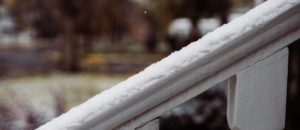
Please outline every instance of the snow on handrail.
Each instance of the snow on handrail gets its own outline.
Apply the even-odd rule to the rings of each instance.
[[[113,129],[157,105],[169,99],[197,83],[202,81],[257,50],[271,43],[280,37],[284,37],[291,32],[300,31],[300,0],[270,0],[247,12],[242,16],[206,35],[197,41],[192,43],[179,51],[173,53],[169,56],[158,62],[151,65],[141,72],[133,76],[111,88],[99,94],[80,105],[71,109],[71,110],[40,127],[39,130],[70,130],[93,129]],[[298,32],[293,39],[297,40],[300,36]]]

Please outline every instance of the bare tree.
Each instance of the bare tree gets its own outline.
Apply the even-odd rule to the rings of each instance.
[[[15,21],[18,25],[16,29],[18,31],[25,29],[31,29],[35,31],[37,38],[48,39],[57,39],[60,45],[63,58],[61,65],[63,69],[71,72],[79,70],[79,59],[81,53],[89,50],[92,40],[93,40],[102,36],[108,36],[115,42],[121,38],[123,34],[127,33],[129,29],[128,27],[130,15],[130,10],[134,7],[130,0],[41,0],[19,0],[14,3],[10,9]]]

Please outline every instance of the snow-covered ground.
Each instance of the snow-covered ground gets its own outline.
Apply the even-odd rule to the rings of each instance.
[[[21,97],[25,100],[30,104],[32,104],[36,111],[40,113],[47,119],[52,119],[54,115],[55,108],[54,103],[54,95],[50,92],[54,89],[57,89],[61,91],[65,100],[66,104],[66,110],[69,110],[70,108],[83,102],[95,94],[100,93],[100,92],[113,86],[123,80],[131,76],[127,74],[112,75],[102,74],[97,75],[85,74],[61,74],[57,73],[57,74],[44,75],[34,76],[29,76],[9,79],[4,82],[0,80],[0,93],[2,92],[7,93],[3,87],[7,86],[12,88],[13,90],[17,90]]]

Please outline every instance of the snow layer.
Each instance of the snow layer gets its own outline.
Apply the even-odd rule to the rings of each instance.
[[[159,82],[165,78],[179,71],[188,65],[200,59],[209,53],[214,51],[230,41],[237,38],[252,29],[261,27],[286,10],[300,3],[300,0],[268,0],[268,1],[260,5],[242,16],[206,35],[201,39],[178,51],[173,53],[159,62],[153,64],[141,72],[133,76],[111,88],[97,95],[86,102],[72,109],[68,112],[40,127],[39,130],[66,130],[75,128],[88,121],[95,118],[95,116],[100,115],[106,112],[110,109],[117,106],[131,97],[142,91],[146,88],[151,86],[151,84]]]
[[[210,32],[219,27],[221,23],[220,22],[217,18],[205,18],[201,19],[198,23],[198,25],[197,25],[199,30],[200,30],[202,34],[206,34]]]
[[[189,35],[192,28],[192,23],[190,19],[186,18],[177,18],[179,19],[175,19],[170,25],[169,30],[169,34],[172,36],[176,36],[184,38],[187,38]]]

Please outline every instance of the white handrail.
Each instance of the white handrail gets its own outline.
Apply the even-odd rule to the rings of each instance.
[[[234,64],[241,61],[246,57],[254,54],[260,50],[265,50],[261,57],[265,57],[283,48],[295,40],[300,38],[300,0],[271,0],[264,3],[237,19],[228,24],[221,27],[196,42],[191,44],[180,51],[176,52],[159,62],[152,65],[138,74],[92,98],[86,102],[42,126],[37,129],[44,130],[52,130],[56,129],[63,130],[99,129],[103,130],[119,128],[134,128],[142,124],[152,120],[168,110],[204,91],[221,81],[230,77],[253,62],[258,62],[254,60],[248,63],[238,64]],[[193,92],[190,90],[198,90]]]

